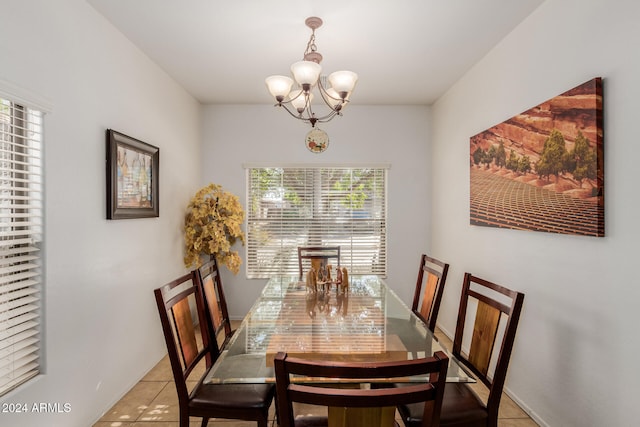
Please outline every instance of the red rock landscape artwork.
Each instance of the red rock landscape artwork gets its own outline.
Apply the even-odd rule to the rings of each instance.
[[[603,107],[602,80],[599,76],[470,138],[470,221],[471,225],[587,236],[604,236],[604,194]]]

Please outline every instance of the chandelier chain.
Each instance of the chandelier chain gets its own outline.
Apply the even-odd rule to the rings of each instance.
[[[317,52],[317,47],[315,43],[315,30],[312,30],[312,33],[306,47],[303,57],[303,60],[309,53],[313,52]]]

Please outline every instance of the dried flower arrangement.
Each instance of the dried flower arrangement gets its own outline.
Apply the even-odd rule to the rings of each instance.
[[[244,244],[244,234],[241,228],[244,218],[244,211],[238,197],[224,190],[219,184],[209,184],[198,191],[191,200],[187,208],[184,231],[185,245],[185,252],[184,263],[187,268],[198,267],[202,264],[205,256],[215,255],[218,263],[224,265],[234,274],[238,273],[242,261],[237,251],[230,250],[238,239]]]

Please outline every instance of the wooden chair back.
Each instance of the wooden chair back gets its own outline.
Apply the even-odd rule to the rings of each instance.
[[[237,419],[257,422],[259,427],[267,427],[269,423],[268,415],[275,391],[274,384],[205,384],[204,379],[218,354],[216,345],[211,343],[205,313],[204,303],[195,270],[159,288],[154,290],[155,297],[174,378],[179,404],[179,427],[190,427],[190,417],[202,417],[201,425],[206,426],[211,418]],[[191,374],[195,377],[194,371],[201,377],[189,378]],[[201,372],[202,362],[206,367]],[[191,386],[187,388],[187,379]]]
[[[433,333],[435,330],[436,324],[445,284],[449,267],[449,264],[422,253],[417,279],[412,307],[412,311],[425,323]]]
[[[469,274],[465,273],[452,353],[475,374],[490,389],[487,404],[490,419],[497,419],[497,414],[522,307],[524,298],[523,294]],[[466,319],[472,315],[475,310],[475,317],[472,323]]]
[[[215,256],[212,256],[209,261],[205,263],[194,272],[204,300],[206,322],[210,333],[210,340],[220,351],[224,348],[231,337],[233,333],[231,326],[228,310],[217,262]]]
[[[345,421],[346,413],[343,408],[376,408],[391,407],[389,423],[394,424],[395,405],[424,402],[423,426],[438,427],[448,364],[448,358],[445,353],[438,351],[431,357],[403,361],[363,362],[350,362],[320,361],[291,357],[281,352],[276,355],[274,362],[279,420],[280,427],[294,427],[294,402],[329,407],[329,426],[339,419],[345,425],[352,425],[356,421],[359,425],[380,426],[380,420],[362,419],[362,411],[356,420]],[[405,383],[400,388],[390,384],[386,387],[357,388],[344,388],[339,384],[345,382],[368,383],[375,379],[396,380],[406,380],[406,377],[429,374],[430,382]],[[330,378],[330,383],[311,384],[307,382],[291,382],[292,375],[304,376],[306,381],[310,378]],[[332,408],[341,411],[337,413],[339,417],[332,417]]]
[[[308,272],[310,268],[314,268],[317,271],[320,266],[330,264],[329,260],[336,260],[335,267],[340,267],[340,246],[306,246],[304,247],[298,247],[298,257],[300,280],[303,279],[305,272]]]
[[[155,297],[174,378],[179,401],[181,407],[188,405],[189,395],[186,382],[189,376],[196,366],[204,359],[207,366],[211,366],[213,360],[207,333],[200,330],[198,325],[204,325],[206,321],[204,315],[201,296],[198,290],[193,272],[181,277],[159,288],[154,290]]]

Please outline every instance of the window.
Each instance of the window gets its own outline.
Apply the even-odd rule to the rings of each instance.
[[[386,275],[386,253],[387,219],[386,196],[387,168],[383,167],[282,167],[258,167],[247,169],[248,190],[247,213],[247,274],[249,278],[264,278],[279,274],[298,275],[297,246],[341,246],[341,265],[347,268],[351,274],[371,274]]]
[[[40,313],[41,260],[40,250],[43,236],[42,175],[42,113],[0,98],[0,397],[39,373]]]

